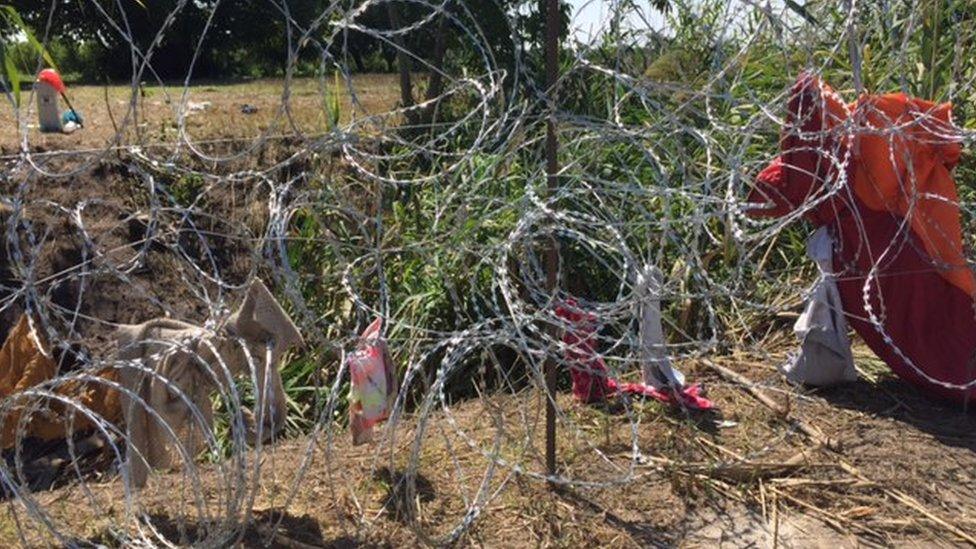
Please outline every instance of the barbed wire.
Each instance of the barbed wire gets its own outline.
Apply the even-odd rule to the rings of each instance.
[[[934,200],[960,209],[965,236],[973,226],[971,184],[960,179],[958,198],[927,189],[902,144],[970,144],[974,131],[923,110],[881,126],[869,101],[857,103],[846,119],[810,130],[810,112],[788,112],[791,101],[814,88],[792,88],[801,72],[832,82],[851,101],[867,93],[913,90],[908,77],[918,56],[912,35],[923,23],[922,8],[855,4],[817,14],[770,2],[673,2],[665,15],[624,0],[603,2],[606,16],[593,36],[569,33],[555,92],[536,84],[538,47],[523,43],[524,12],[497,4],[507,36],[490,36],[474,3],[445,0],[333,2],[309,21],[297,21],[285,0],[271,0],[286,30],[280,101],[256,136],[190,135],[191,110],[195,66],[222,1],[205,8],[183,0],[166,16],[153,40],[134,39],[126,14],[90,1],[94,13],[131,45],[132,79],[125,113],[101,146],[39,150],[33,91],[14,112],[18,152],[4,155],[0,318],[16,352],[0,377],[22,375],[0,402],[5,459],[0,477],[21,544],[81,545],[86,537],[75,516],[110,517],[105,539],[132,546],[221,545],[240,538],[251,521],[266,520],[269,543],[283,518],[255,518],[257,500],[285,510],[314,476],[344,508],[335,521],[357,532],[369,531],[380,512],[364,503],[371,488],[348,468],[388,471],[407,502],[423,501],[425,476],[450,478],[438,510],[449,518],[436,525],[406,510],[409,526],[428,544],[460,540],[514,477],[589,489],[635,482],[652,451],[640,439],[646,416],[636,399],[622,395],[620,421],[628,424],[624,461],[593,436],[569,400],[545,392],[544,365],[551,360],[561,372],[578,367],[562,334],[579,329],[555,311],[571,297],[598,320],[593,339],[611,378],[630,378],[647,365],[640,335],[650,269],[659,270],[666,357],[683,370],[712,355],[748,350],[777,361],[761,348],[777,309],[799,306],[816,271],[804,257],[770,256],[775,246],[806,239],[803,219],[846,203],[853,222],[832,234],[840,247],[867,240],[870,231],[850,187],[860,152],[848,144],[872,135],[889,142],[890,163],[907,166],[895,239],[870,253],[867,273],[856,249],[833,279],[860,287],[865,315],[846,310],[851,321],[871,326],[912,378],[967,396],[976,378],[941,379],[892,332],[888,311],[897,298],[878,289],[907,248],[918,255],[953,235],[904,236]],[[348,360],[366,323],[381,317],[399,375],[398,396],[376,442],[356,448],[347,442]],[[365,35],[413,64],[413,81],[443,78],[440,93],[378,111],[365,107],[359,76],[348,65],[348,33]],[[827,168],[810,176],[821,185],[776,220],[755,219],[747,198],[757,174],[780,150],[780,136],[803,141],[794,151],[814,151]],[[157,51],[190,9],[210,10],[178,97],[171,97],[152,65]],[[274,324],[255,336],[239,324],[258,280],[266,282],[305,340],[302,348],[283,349]],[[539,462],[545,400],[556,402],[561,445],[597,464],[547,477]],[[177,127],[176,139],[158,139],[145,130],[147,76],[157,83]],[[406,45],[407,38],[438,30],[449,29],[464,52],[437,63]],[[561,165],[558,190],[547,194],[543,138],[551,109],[558,120]],[[314,58],[321,109],[299,110],[294,93],[301,59]],[[937,100],[958,103],[971,99],[976,71],[957,68]],[[416,18],[380,29],[363,22],[366,11],[410,6]],[[303,131],[301,119],[328,113],[330,100],[348,109],[324,131]],[[547,289],[543,253],[551,241],[561,250],[556,291]],[[51,501],[51,488],[81,494],[68,511]],[[884,46],[885,68],[869,67],[866,42]],[[923,274],[972,267],[943,260],[928,260]],[[830,95],[822,86],[808,105],[822,114]],[[946,30],[957,45],[972,37],[966,25]],[[907,32],[882,36],[873,29],[896,23]],[[150,467],[144,480],[132,464],[143,460],[171,474]],[[500,38],[512,49],[507,58],[494,49]],[[776,445],[773,439],[746,459],[755,459]],[[52,36],[54,4],[44,36]]]

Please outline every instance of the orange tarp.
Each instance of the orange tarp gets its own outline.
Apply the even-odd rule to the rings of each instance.
[[[0,399],[16,398],[16,394],[53,379],[57,376],[57,367],[53,359],[42,351],[44,343],[36,332],[32,331],[26,313],[10,333],[0,352]],[[70,416],[75,407],[51,399],[37,409],[32,409],[24,431],[24,435],[47,440],[65,438],[71,431],[75,433],[93,430],[95,425],[88,417],[75,411],[73,420]],[[107,421],[118,424],[122,416],[120,394],[105,383],[91,381],[71,380],[53,387],[53,392],[69,399],[99,415]],[[6,449],[16,445],[18,425],[27,405],[36,404],[36,400],[23,399],[15,403],[0,420],[0,447]],[[118,382],[117,370],[106,370],[96,373],[98,377],[108,381]]]
[[[835,131],[846,122],[853,122],[839,138],[848,145],[852,144],[852,186],[857,196],[868,208],[878,211],[886,210],[903,219],[909,219],[910,227],[932,259],[945,264],[940,273],[945,279],[971,296],[976,297],[976,280],[964,256],[958,194],[951,172],[961,156],[961,144],[951,118],[951,105],[910,97],[903,93],[864,95],[857,101],[848,104],[827,84],[814,77],[812,84],[820,89],[822,131]],[[797,113],[801,116],[809,116],[813,113]]]

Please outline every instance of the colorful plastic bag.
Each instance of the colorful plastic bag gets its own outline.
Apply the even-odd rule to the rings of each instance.
[[[349,402],[350,427],[355,445],[372,442],[372,427],[388,418],[397,397],[397,384],[394,367],[385,341],[382,336],[383,320],[377,317],[366,329],[360,337],[355,351],[347,356],[347,365],[351,378]]]

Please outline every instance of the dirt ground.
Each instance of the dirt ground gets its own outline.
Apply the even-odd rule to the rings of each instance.
[[[523,472],[500,465],[486,482],[491,495],[471,529],[461,536],[460,544],[493,547],[563,546],[808,547],[898,546],[945,547],[965,545],[976,532],[976,479],[976,418],[927,400],[886,375],[817,394],[800,394],[783,385],[773,370],[742,357],[722,363],[755,381],[762,391],[790,410],[786,416],[776,413],[705,365],[684,364],[723,409],[717,417],[686,417],[653,403],[639,403],[634,408],[639,446],[645,453],[628,476],[632,425],[623,411],[579,406],[566,394],[559,398],[565,417],[560,425],[559,471],[579,481],[620,480],[619,484],[601,487],[570,486],[553,489],[528,474],[542,471],[542,416],[538,398],[531,390],[461,403],[449,409],[459,430],[454,430],[443,411],[431,415],[416,471],[416,495],[407,498],[401,481],[417,426],[413,417],[396,424],[392,454],[389,437],[372,445],[352,447],[347,433],[339,431],[331,446],[325,438],[288,440],[266,450],[252,525],[243,533],[242,547],[286,547],[411,546],[446,534],[460,522],[486,476],[498,433],[503,433],[500,456],[519,459]],[[110,543],[110,524],[125,524],[121,482],[112,478],[90,484],[93,501],[76,485],[37,495],[58,526],[91,543]],[[179,473],[157,475],[139,501],[159,532],[175,543],[202,535],[187,494],[189,481]],[[212,466],[202,466],[202,490],[216,504],[220,477]],[[799,420],[836,442],[836,449],[821,448],[795,428]],[[298,481],[296,465],[311,453],[314,457],[305,475]],[[17,531],[8,516],[0,528],[8,537]],[[286,498],[293,485],[299,488],[290,501]]]
[[[254,503],[255,521],[244,534],[243,546],[309,547],[366,545],[405,546],[446,535],[462,521],[488,468],[500,432],[499,452],[525,469],[501,463],[486,482],[487,500],[460,543],[490,547],[555,546],[847,547],[863,545],[957,546],[976,537],[976,417],[927,399],[894,378],[864,351],[858,360],[863,379],[847,386],[807,394],[785,385],[770,360],[743,355],[713,360],[747,378],[777,403],[775,411],[701,361],[680,364],[689,376],[703,382],[722,412],[714,417],[688,417],[654,403],[636,404],[636,431],[643,458],[632,464],[631,420],[618,408],[583,407],[561,394],[560,469],[567,478],[600,483],[615,479],[621,483],[602,487],[571,486],[555,491],[526,473],[542,471],[542,417],[537,394],[530,390],[459,403],[452,407],[453,425],[442,412],[431,415],[419,459],[416,496],[408,501],[398,488],[417,426],[415,417],[404,418],[395,429],[394,453],[383,445],[352,447],[345,432],[338,433],[331,451],[324,438],[285,440],[263,453],[262,486]],[[160,257],[149,257],[149,270],[134,272],[129,285],[110,279],[90,284],[84,298],[93,317],[130,323],[167,310],[181,318],[201,319],[206,311],[195,310],[184,270]],[[122,482],[109,470],[89,481],[35,494],[39,505],[50,512],[57,529],[80,541],[112,545],[113,529],[127,523]],[[181,473],[158,474],[138,501],[162,536],[174,542],[202,539],[201,521],[192,507],[193,484]],[[61,545],[34,525],[25,526],[22,506],[8,501],[0,522],[0,540],[17,545],[22,531],[34,545]],[[227,494],[213,465],[201,465],[201,493],[213,513]],[[123,245],[127,234],[114,216],[103,215],[104,225],[91,229],[108,248],[134,253]],[[75,343],[98,351],[98,323],[82,323]],[[224,276],[244,276],[249,265],[228,260]],[[310,453],[315,457],[305,475],[299,479],[297,465]],[[269,523],[282,519],[272,543]],[[48,290],[53,304],[60,294],[55,283]],[[68,290],[64,298],[70,304],[78,295]],[[821,436],[805,435],[799,422]],[[290,488],[298,486],[291,502],[285,502]],[[51,258],[73,256],[56,250]],[[53,247],[71,247],[66,240]]]

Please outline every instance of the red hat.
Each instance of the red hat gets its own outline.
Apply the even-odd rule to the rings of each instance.
[[[65,86],[59,74],[53,69],[44,69],[39,72],[37,79],[39,82],[43,82],[48,84],[55,88],[59,93],[64,93],[65,89]]]

